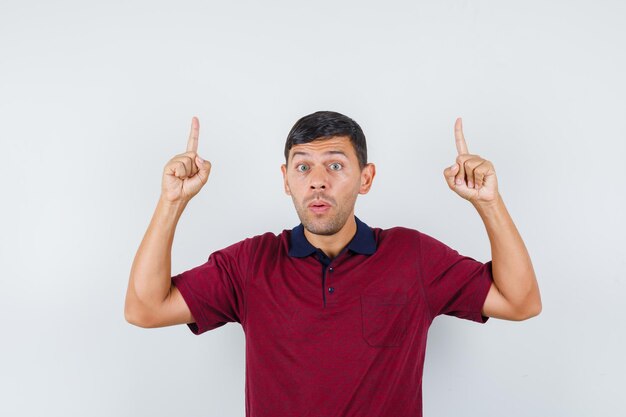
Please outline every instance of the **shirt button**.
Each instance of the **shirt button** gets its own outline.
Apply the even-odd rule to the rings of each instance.
[[[332,272],[334,271],[334,268],[333,267],[329,267],[329,271]]]
[[[334,291],[334,287],[329,287],[328,289],[329,293],[333,293]]]

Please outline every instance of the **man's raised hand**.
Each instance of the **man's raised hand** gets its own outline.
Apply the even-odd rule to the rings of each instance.
[[[463,134],[461,118],[457,118],[455,124],[454,130],[457,153],[456,163],[444,170],[444,176],[449,187],[459,195],[470,202],[479,204],[486,203],[490,203],[496,200],[498,196],[498,188],[496,174],[493,164],[489,161],[482,158],[478,155],[469,154],[468,148]]]
[[[197,194],[207,181],[211,168],[210,162],[204,160],[197,154],[199,131],[199,122],[197,118],[193,116],[189,137],[188,139],[186,152],[175,156],[167,163],[164,169],[162,183],[162,197],[169,202],[181,202],[186,203]]]

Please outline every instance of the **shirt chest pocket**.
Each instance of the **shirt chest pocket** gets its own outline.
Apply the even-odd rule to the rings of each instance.
[[[406,336],[408,320],[407,293],[391,293],[389,294],[361,295],[361,306],[363,333],[363,337],[370,346],[379,347],[389,347],[400,346]]]

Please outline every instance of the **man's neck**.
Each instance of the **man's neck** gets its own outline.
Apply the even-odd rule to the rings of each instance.
[[[357,228],[354,214],[352,214],[340,231],[332,235],[319,235],[311,233],[305,228],[304,233],[306,238],[313,246],[322,250],[329,258],[333,259],[343,250],[356,234]]]

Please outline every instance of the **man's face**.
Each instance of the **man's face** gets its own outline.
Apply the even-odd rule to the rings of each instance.
[[[292,197],[300,221],[310,233],[321,235],[332,235],[339,232],[354,213],[354,207],[358,194],[364,194],[369,191],[375,172],[374,164],[367,164],[361,171],[354,147],[347,136],[337,136],[294,146],[289,151],[288,164],[281,165],[284,181],[285,192]]]

